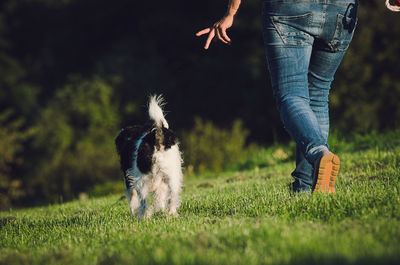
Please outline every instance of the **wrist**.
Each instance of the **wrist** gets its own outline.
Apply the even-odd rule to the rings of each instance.
[[[227,16],[233,16],[231,17],[235,16],[238,10],[239,9],[231,8],[232,7],[228,8],[226,15]]]
[[[232,16],[232,17],[235,16],[240,6],[241,2],[241,0],[229,0],[228,6],[227,15]]]

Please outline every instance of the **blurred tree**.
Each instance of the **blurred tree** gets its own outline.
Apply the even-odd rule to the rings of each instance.
[[[31,110],[36,106],[36,96],[38,92],[38,88],[24,80],[26,76],[26,71],[16,58],[10,55],[12,48],[10,41],[8,38],[9,34],[9,29],[7,24],[5,21],[6,13],[7,9],[0,4],[0,111],[4,111],[12,108],[14,116],[25,116],[29,115]]]
[[[116,104],[113,99],[112,88],[102,80],[96,77],[91,80],[83,80],[78,77],[73,77],[65,86],[56,92],[53,100],[41,112],[35,131],[33,146],[36,157],[32,160],[35,164],[32,168],[32,173],[24,179],[28,194],[50,201],[60,198],[69,199],[93,185],[119,176],[118,160],[115,154],[114,138],[118,130],[119,121]]]
[[[245,154],[245,145],[249,131],[244,128],[242,123],[239,119],[233,122],[231,129],[223,129],[216,127],[211,121],[204,121],[198,117],[195,120],[195,126],[189,131],[184,133],[182,139],[182,144],[185,164],[190,168],[197,172],[203,172],[207,171],[220,172],[224,169],[228,169],[233,164],[235,164],[244,158]]]
[[[12,203],[18,202],[24,195],[21,179],[12,176],[12,170],[17,166],[22,164],[23,158],[22,153],[23,147],[23,143],[29,135],[29,131],[25,131],[21,129],[23,124],[23,120],[10,120],[13,111],[5,111],[0,114],[0,210],[2,210],[11,207]]]
[[[400,45],[398,45],[398,36],[400,36],[400,21],[397,13],[387,10],[383,1],[373,0],[375,1],[360,1],[358,25],[352,43],[336,76],[336,80],[333,85],[334,89],[331,98],[333,122],[345,135],[354,132],[363,132],[371,130],[382,130],[386,128],[400,128],[400,108],[397,101],[400,97],[400,70],[398,60],[400,56]]]

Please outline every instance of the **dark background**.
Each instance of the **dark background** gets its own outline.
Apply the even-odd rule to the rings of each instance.
[[[228,2],[207,0],[199,2],[171,1],[91,0],[22,0],[0,2],[0,184],[0,206],[25,205],[71,199],[94,185],[120,176],[113,140],[121,126],[143,122],[147,119],[146,108],[148,95],[161,92],[167,100],[168,122],[178,133],[192,128],[196,116],[211,121],[222,129],[228,127],[238,118],[250,132],[248,142],[266,145],[274,141],[284,142],[290,140],[280,121],[273,99],[265,59],[261,30],[261,1],[255,0],[244,1],[229,35],[233,42],[230,47],[214,42],[208,51],[202,50],[206,37],[196,38],[193,34],[219,20],[224,13]],[[400,119],[400,72],[398,62],[400,55],[400,15],[386,10],[383,0],[372,0],[360,2],[358,25],[353,42],[337,74],[330,99],[332,128],[344,135],[398,128]]]

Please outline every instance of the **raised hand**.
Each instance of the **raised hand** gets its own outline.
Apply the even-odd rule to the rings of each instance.
[[[212,40],[218,40],[224,43],[229,45],[231,43],[231,39],[228,36],[226,32],[232,25],[234,20],[234,16],[229,14],[225,16],[211,27],[202,30],[196,33],[196,36],[201,36],[205,34],[209,34],[208,35],[204,49],[208,49],[210,45]]]

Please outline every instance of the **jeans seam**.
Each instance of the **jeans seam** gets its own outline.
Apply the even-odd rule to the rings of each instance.
[[[280,31],[275,23],[275,22],[272,16],[270,16],[270,20],[279,36],[281,39],[284,45],[283,46],[287,44],[285,41],[284,37],[282,35],[281,31]]]

